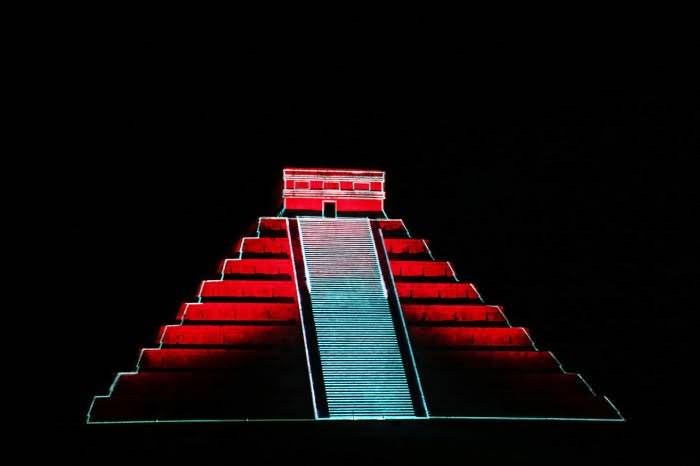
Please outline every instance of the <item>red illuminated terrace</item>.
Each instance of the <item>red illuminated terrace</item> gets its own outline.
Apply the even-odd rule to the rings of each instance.
[[[447,258],[434,257],[425,238],[412,237],[403,220],[387,218],[384,210],[385,172],[372,170],[286,168],[283,172],[282,210],[278,217],[260,217],[255,233],[238,240],[220,266],[218,275],[202,280],[197,296],[182,305],[172,321],[163,325],[152,343],[141,351],[133,371],[118,373],[112,385],[94,399],[88,414],[88,423],[318,419],[504,419],[618,421],[623,419],[609,399],[594,392],[580,374],[566,371],[551,352],[538,349],[525,326],[510,324],[501,305],[484,302],[475,283],[461,282]]]

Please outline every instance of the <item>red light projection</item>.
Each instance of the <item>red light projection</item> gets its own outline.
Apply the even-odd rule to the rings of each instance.
[[[473,284],[467,283],[446,283],[396,282],[396,288],[400,298],[413,299],[456,299],[479,300],[479,295]]]
[[[284,180],[283,201],[285,211],[316,212],[322,212],[324,202],[334,202],[338,213],[382,213],[385,199],[384,186],[384,172],[368,170],[310,169],[284,169],[283,174]]]
[[[178,324],[162,326],[156,341],[157,347],[143,349],[134,373],[119,373],[108,395],[95,397],[88,416],[88,422],[150,422],[154,421],[259,418],[305,418],[312,415],[307,364],[304,349],[294,269],[290,255],[290,243],[286,218],[260,218],[258,225],[258,237],[244,238],[234,248],[238,256],[222,262],[219,280],[207,280],[202,283],[197,301],[183,304],[177,316]]]
[[[420,239],[401,239],[387,238],[384,243],[388,254],[393,255],[397,255],[401,254],[412,255],[429,254],[429,250],[425,241]]]
[[[538,351],[525,328],[511,326],[500,306],[485,305],[474,284],[459,282],[450,263],[434,259],[426,241],[412,237],[401,220],[376,220],[385,237],[384,245],[412,345],[431,417],[504,418],[535,419],[623,420],[621,416],[607,398],[597,396],[579,375],[565,372],[551,352]]]
[[[287,238],[246,238],[236,249],[241,251],[242,253],[259,254],[269,254],[287,256],[289,253],[289,243]]]
[[[492,350],[477,350],[471,349],[456,349],[451,351],[433,350],[426,350],[427,360],[434,364],[442,365],[444,367],[452,366],[461,370],[481,369],[500,370],[535,371],[546,371],[555,372],[560,370],[558,363],[550,353],[545,351],[534,351]]]
[[[213,281],[206,281],[202,284],[200,295],[203,298],[221,297],[226,298],[289,298],[294,299],[296,295],[296,287],[294,283],[290,281],[268,280],[217,280]]]
[[[241,345],[274,345],[299,343],[301,335],[297,326],[260,325],[218,325],[179,325],[163,327],[161,341],[165,345],[214,345],[218,346]]]
[[[417,261],[405,260],[406,261],[396,260],[391,262],[392,273],[396,276],[407,277],[451,277],[453,273],[452,269],[447,261]]]
[[[503,347],[533,348],[532,342],[524,329],[515,327],[482,328],[462,327],[415,327],[410,330],[412,339],[416,344],[436,347],[440,346],[459,347],[471,346],[476,347],[486,347],[490,346]]]
[[[234,369],[242,367],[253,367],[262,362],[270,363],[280,359],[282,349],[267,349],[257,348],[253,349],[243,348],[219,349],[201,349],[163,348],[161,349],[144,349],[141,360],[141,368],[145,370],[162,370],[166,369],[181,370],[186,369],[190,370],[215,369]]]
[[[411,323],[428,322],[505,322],[505,319],[499,306],[494,306],[478,304],[473,305],[467,304],[434,304],[430,305],[420,304],[411,304],[405,303],[402,306],[406,320]]]
[[[298,303],[260,302],[205,302],[203,303],[187,303],[182,305],[177,317],[178,320],[193,321],[299,321]]]
[[[226,260],[223,269],[223,274],[240,275],[291,275],[292,271],[290,260],[264,259],[247,259],[245,260]]]

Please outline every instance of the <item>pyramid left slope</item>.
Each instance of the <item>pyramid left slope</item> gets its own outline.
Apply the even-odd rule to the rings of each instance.
[[[183,304],[175,324],[162,327],[155,347],[142,350],[135,371],[117,375],[107,395],[95,397],[88,413],[88,422],[231,420],[253,418],[257,419],[314,418],[313,413],[296,288],[286,219],[260,218],[258,225],[258,237],[242,239],[237,248],[237,257],[222,262],[220,279],[203,281],[197,302]]]

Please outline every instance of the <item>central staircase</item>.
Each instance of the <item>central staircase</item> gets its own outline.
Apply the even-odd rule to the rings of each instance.
[[[415,413],[405,369],[381,271],[369,220],[365,218],[338,218],[300,217],[298,221],[313,319],[315,325],[323,379],[330,418],[375,418],[414,417]]]

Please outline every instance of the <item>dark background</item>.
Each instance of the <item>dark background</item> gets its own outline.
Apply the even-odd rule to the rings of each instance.
[[[332,45],[321,35],[290,34],[264,43],[263,34],[214,33],[184,28],[166,32],[64,31],[64,40],[45,43],[39,61],[52,78],[45,81],[47,132],[41,136],[56,155],[43,164],[38,178],[46,192],[40,256],[52,267],[41,316],[50,354],[43,358],[38,409],[50,443],[65,451],[98,459],[106,455],[232,455],[237,459],[329,458],[334,454],[352,462],[459,461],[620,464],[650,458],[683,465],[685,394],[691,390],[689,354],[693,339],[685,335],[691,308],[682,296],[691,283],[689,251],[698,241],[688,230],[695,218],[693,158],[697,156],[698,90],[692,75],[692,56],[683,37],[629,36],[592,40],[590,35],[564,41],[559,35],[504,37],[498,33],[431,37],[390,36],[383,42],[353,40],[360,32]],[[254,227],[257,217],[279,213],[282,167],[332,167],[381,169],[387,171],[387,214],[404,220],[414,236],[429,238],[435,256],[451,260],[461,280],[474,281],[488,303],[503,305],[512,324],[527,326],[540,349],[552,350],[568,370],[581,372],[598,392],[609,396],[629,421],[617,426],[473,422],[425,427],[402,424],[335,426],[162,426],[111,428],[82,425],[92,396],[105,393],[116,372],[133,369],[139,348],[152,344],[159,326],[173,321],[180,303],[194,297],[201,279],[211,278],[238,238]]]

